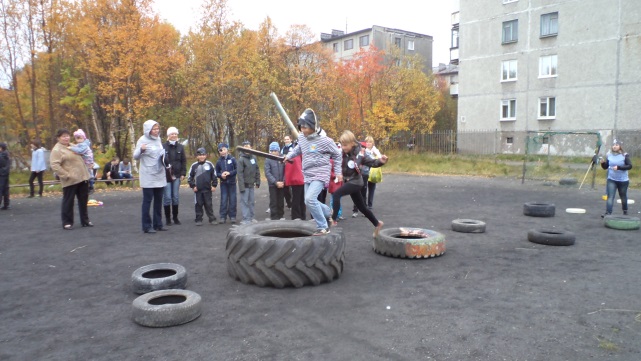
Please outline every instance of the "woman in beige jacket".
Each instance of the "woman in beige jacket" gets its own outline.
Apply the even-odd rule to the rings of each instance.
[[[89,220],[87,203],[89,193],[88,182],[90,175],[84,162],[81,156],[75,153],[69,149],[71,135],[67,129],[60,129],[57,133],[57,143],[51,151],[50,160],[51,169],[57,174],[60,179],[63,190],[62,210],[61,213],[63,229],[68,230],[73,229],[74,219],[74,197],[78,197],[78,205],[81,223],[82,227],[93,227],[93,223]]]

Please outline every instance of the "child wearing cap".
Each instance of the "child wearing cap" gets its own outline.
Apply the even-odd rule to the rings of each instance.
[[[94,182],[93,171],[94,161],[93,152],[91,148],[91,141],[87,138],[85,132],[81,129],[79,129],[73,133],[75,144],[71,144],[68,148],[75,153],[81,156],[87,168],[88,172],[90,176],[89,183],[89,194],[93,193],[94,187]]]
[[[221,200],[220,201],[220,218],[222,223],[225,223],[228,216],[232,224],[236,223],[237,206],[236,193],[236,185],[237,163],[235,158],[229,154],[228,149],[229,147],[227,143],[219,143],[218,146],[219,158],[216,163],[216,173],[220,183]]]
[[[248,224],[256,222],[254,209],[255,205],[254,188],[259,188],[260,184],[260,173],[257,160],[255,156],[247,153],[241,153],[238,162],[238,170],[237,174],[238,178],[238,187],[241,194],[241,208],[243,219],[242,224]],[[243,147],[252,149],[249,141],[243,141]]]
[[[298,143],[287,155],[286,160],[290,160],[302,154],[302,167],[305,184],[305,203],[316,223],[317,230],[313,235],[323,235],[329,233],[328,221],[331,217],[331,209],[326,205],[319,202],[317,198],[320,192],[330,183],[330,159],[334,160],[334,169],[337,180],[342,182],[342,158],[341,153],[332,139],[326,136],[324,131],[320,127],[314,110],[307,108],[298,119],[298,127],[301,132],[298,139]]]
[[[201,226],[203,218],[203,206],[210,222],[209,223],[213,225],[218,224],[217,220],[213,212],[212,199],[212,194],[218,185],[216,173],[214,164],[207,160],[207,151],[203,148],[197,149],[197,161],[191,165],[188,180],[189,186],[193,189],[195,198],[195,213],[196,215],[195,222],[197,226]]]
[[[629,154],[624,152],[622,147],[622,143],[615,138],[611,147],[611,151],[607,153],[606,158],[601,160],[601,168],[608,170],[606,189],[607,193],[606,212],[601,216],[611,215],[613,209],[613,205],[616,192],[618,191],[622,206],[623,215],[628,215],[628,202],[627,193],[629,182],[628,170],[632,169],[632,163]]]
[[[284,220],[285,186],[285,165],[279,161],[271,159],[265,159],[264,169],[265,175],[267,179],[269,188],[269,198],[270,220]],[[269,149],[270,154],[280,156],[280,148],[278,142],[275,141],[270,144]]]

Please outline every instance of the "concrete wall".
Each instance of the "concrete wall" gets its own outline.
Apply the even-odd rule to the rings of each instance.
[[[637,94],[641,94],[641,21],[641,2],[637,0],[623,0],[604,2],[600,0],[522,0],[506,4],[499,0],[460,0],[460,6],[459,129],[466,130],[495,128],[504,131],[539,130],[592,130],[641,129],[640,108]],[[540,15],[558,11],[558,36],[540,38]],[[558,56],[558,76],[553,78],[539,78],[539,56],[553,54]],[[538,120],[539,97],[556,96],[556,118],[552,120]],[[502,45],[502,22],[514,19],[519,21],[518,42]],[[501,99],[517,98],[516,121],[499,121]],[[501,60],[518,60],[518,79],[514,82],[501,82]]]

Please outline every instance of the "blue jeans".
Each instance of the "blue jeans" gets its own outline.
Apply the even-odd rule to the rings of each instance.
[[[219,210],[221,221],[225,221],[228,216],[232,221],[236,219],[237,208],[236,189],[236,183],[220,183],[221,201]]]
[[[175,205],[179,205],[179,190],[181,181],[179,176],[174,181],[170,182],[169,181],[165,187],[164,186],[163,203],[164,206]]]
[[[159,187],[155,188],[143,188],[142,218],[142,228],[144,232],[152,228],[159,229],[163,227],[162,218],[162,209],[163,187]],[[151,207],[152,201],[153,199],[153,223],[149,213]]]
[[[241,195],[241,209],[243,218],[243,222],[251,223],[254,218],[254,207],[255,203],[254,190],[254,186],[249,186],[251,187],[246,187],[244,191],[240,193]]]
[[[627,190],[629,185],[629,181],[615,181],[607,178],[606,190],[607,192],[606,213],[611,214],[612,212],[616,191],[618,190],[619,196],[621,200],[622,208],[623,212],[628,210],[628,205]]]
[[[324,182],[316,180],[309,183],[305,183],[305,203],[309,211],[316,223],[318,229],[324,229],[328,228],[327,219],[331,214],[331,209],[327,205],[320,202],[317,200],[319,194],[324,188]]]

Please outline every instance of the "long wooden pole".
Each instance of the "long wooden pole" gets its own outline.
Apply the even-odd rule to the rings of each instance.
[[[292,122],[279,101],[278,98],[274,92],[273,91],[270,95],[270,96],[275,103],[277,108],[277,109],[284,120],[286,124],[292,133],[297,139],[299,135],[299,134],[297,129]]]

